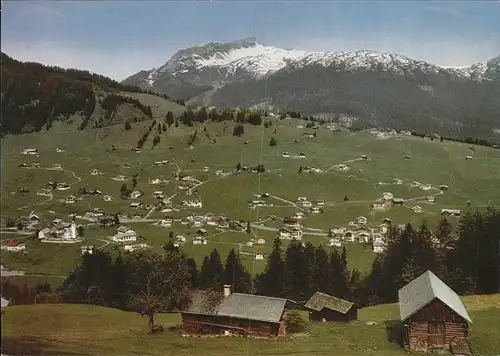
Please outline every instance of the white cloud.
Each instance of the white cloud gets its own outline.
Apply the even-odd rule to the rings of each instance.
[[[110,77],[111,78],[120,81],[133,74],[141,70],[157,67],[167,61],[174,51],[150,50],[146,50],[134,51],[133,49],[107,50],[100,51],[58,43],[44,42],[39,42],[32,44],[3,41],[2,46],[2,51],[14,58],[23,61],[33,61],[48,65],[57,66],[65,68],[74,68],[87,70]]]

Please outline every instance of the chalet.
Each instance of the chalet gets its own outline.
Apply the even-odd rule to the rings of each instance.
[[[209,334],[224,334],[226,335],[233,334],[272,336],[284,336],[286,327],[284,319],[285,311],[286,299],[255,295],[235,293],[231,293],[230,286],[224,285],[224,295],[221,295],[220,301],[208,302],[211,298],[207,298],[207,292],[198,290],[192,293],[192,300],[190,306],[185,310],[181,311],[182,325],[185,331],[198,334],[208,333]]]
[[[389,192],[384,192],[382,195],[383,199],[386,200],[392,200],[394,197],[393,193]]]
[[[317,206],[324,206],[325,204],[324,200],[316,200],[316,202],[315,202]]]
[[[382,198],[383,199],[378,199],[371,205],[372,209],[377,210],[387,210],[390,206],[391,205],[390,201]]]
[[[292,239],[299,240],[301,240],[303,234],[301,229],[297,228],[292,228],[290,231],[290,235]]]
[[[196,245],[201,245],[201,244],[205,245],[207,244],[207,240],[200,236],[198,236],[193,240],[193,244]]]
[[[177,235],[175,238],[178,243],[184,243],[186,242],[186,238],[185,237],[181,235]]]
[[[256,260],[264,260],[264,255],[262,254],[256,254],[255,257]]]
[[[427,202],[432,203],[436,202],[435,201],[435,197],[433,196],[427,196],[426,198]]]
[[[82,255],[89,254],[93,254],[94,250],[94,246],[92,245],[84,245],[82,246],[81,247],[81,253]]]
[[[138,209],[139,208],[141,203],[135,202],[132,203],[131,202],[129,206],[134,209]]]
[[[309,312],[309,320],[312,321],[328,322],[333,321],[348,322],[352,320],[357,320],[357,307],[354,303],[332,296],[317,291],[307,302],[304,306]]]
[[[282,239],[291,239],[291,232],[289,228],[283,227],[278,230],[279,238]]]
[[[455,209],[442,209],[441,211],[441,215],[456,216],[460,216],[461,214],[461,210]]]
[[[18,252],[26,249],[26,247],[25,245],[20,243],[19,241],[9,240],[10,241],[3,242],[1,246],[0,246],[2,250],[4,250],[14,252]]]
[[[384,240],[379,238],[375,238],[373,242],[373,252],[378,253],[380,253],[384,251],[385,249],[385,244]]]
[[[393,204],[396,205],[403,205],[404,203],[404,199],[402,198],[394,198],[393,200]]]
[[[371,236],[370,232],[366,230],[358,230],[356,236],[356,240],[359,242],[368,242]]]
[[[26,163],[22,163],[17,166],[20,168],[27,168],[28,166]]]
[[[312,207],[312,203],[309,201],[302,201],[301,204],[304,208],[308,208]]]
[[[103,200],[106,201],[111,201],[113,200],[112,196],[108,195],[104,195]]]
[[[469,325],[472,321],[460,297],[434,274],[429,270],[398,290],[399,298],[400,314],[405,330],[405,348],[416,351],[426,351],[437,348],[442,349],[449,349],[457,343],[468,349]]]
[[[236,231],[242,232],[246,230],[247,225],[245,222],[237,221],[231,221],[229,225],[231,230]]]
[[[29,149],[24,149],[21,154],[26,155],[37,155],[38,153],[38,149],[36,148],[27,148]]]
[[[317,207],[312,207],[311,209],[311,213],[315,214],[319,214],[323,212],[323,210],[321,208]]]
[[[65,198],[65,203],[68,204],[72,204],[76,202],[76,197],[75,197],[71,195]]]
[[[357,216],[356,222],[359,224],[366,224],[367,222],[367,218],[363,216],[359,216],[358,218]]]
[[[139,191],[136,190],[136,191],[131,192],[130,197],[130,198],[135,199],[137,199],[143,195],[143,192]]]
[[[118,176],[110,178],[113,180],[118,181],[124,181],[128,179],[126,177],[122,175],[118,175]]]
[[[264,240],[266,239],[260,238],[256,240],[256,244],[262,245],[265,244],[266,241]]]
[[[341,247],[341,242],[339,238],[335,237],[329,240],[329,246]]]
[[[133,252],[134,251],[140,249],[146,248],[149,246],[145,243],[141,243],[137,244],[127,244],[123,246],[125,251]]]
[[[56,190],[61,191],[69,190],[72,187],[69,184],[65,183],[58,183],[56,187]]]
[[[198,236],[205,236],[207,234],[207,230],[203,228],[201,228],[196,231],[196,232]]]
[[[439,188],[441,191],[445,191],[449,189],[448,185],[440,185]]]
[[[217,227],[220,229],[227,229],[229,228],[229,224],[226,220],[220,219],[218,222]]]
[[[95,176],[103,174],[98,170],[96,169],[92,169],[90,172],[91,175]]]
[[[41,164],[37,162],[33,163],[32,164],[32,168],[40,168],[41,166]]]
[[[117,230],[117,232],[111,239],[114,241],[119,242],[123,242],[136,241],[137,239],[137,235],[135,231],[124,226],[120,226]]]
[[[394,179],[394,183],[398,185],[402,185],[403,183],[404,182],[400,179]]]
[[[422,213],[422,209],[421,207],[417,205],[418,206],[414,206],[410,209],[415,213]]]
[[[298,218],[294,216],[295,217],[284,217],[283,219],[283,223],[286,225],[298,227],[299,225],[299,220]]]
[[[412,158],[410,156],[406,155],[404,156],[404,160],[409,160]]]
[[[464,157],[466,158],[464,159],[468,160],[472,160],[472,156],[468,155]]]
[[[160,179],[157,178],[150,180],[149,183],[154,185],[161,184],[162,182],[162,180]]]

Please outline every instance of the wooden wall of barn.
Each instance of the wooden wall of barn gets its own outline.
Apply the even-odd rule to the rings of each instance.
[[[285,334],[285,324],[283,320],[279,323],[273,323],[261,321],[257,321],[214,315],[204,315],[181,313],[183,327],[186,331],[194,333],[211,334],[222,334],[225,330],[229,330],[232,333],[269,336],[281,336]]]
[[[426,351],[429,347],[428,341],[429,339],[429,322],[435,322],[444,324],[444,343],[439,347],[445,349],[449,349],[451,343],[462,342],[468,340],[469,332],[468,322],[463,318],[439,300],[435,299],[425,307],[405,321],[406,329],[406,344],[410,349],[418,351]]]
[[[315,310],[310,311],[309,316],[310,321],[324,322],[323,320],[327,322],[348,322],[353,320],[357,320],[357,307],[354,305],[345,315],[337,311],[332,310],[324,307],[321,311],[313,311]]]

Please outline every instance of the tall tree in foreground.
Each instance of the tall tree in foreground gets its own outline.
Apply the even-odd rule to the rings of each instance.
[[[315,290],[321,292],[328,294],[332,294],[332,277],[328,259],[327,253],[321,244],[320,246],[316,247],[315,254],[315,258],[312,273],[313,277],[312,278],[315,284]]]
[[[227,257],[224,272],[224,284],[231,285],[234,292],[241,293],[249,293],[251,285],[251,277],[244,266],[243,266],[239,257],[233,248],[229,253]]]
[[[129,302],[129,307],[133,310],[142,315],[148,317],[148,328],[150,333],[155,332],[155,315],[159,312],[164,312],[181,309],[185,308],[190,302],[189,290],[191,286],[190,280],[191,276],[187,267],[185,258],[179,253],[168,253],[163,256],[154,254],[150,256],[144,256],[141,262],[134,264],[135,269],[131,276],[130,284],[133,292]]]
[[[273,249],[270,255],[269,255],[265,271],[262,276],[259,287],[259,293],[267,296],[278,297],[282,296],[283,289],[284,269],[284,264],[282,256],[282,251],[280,238],[276,237],[273,244]]]

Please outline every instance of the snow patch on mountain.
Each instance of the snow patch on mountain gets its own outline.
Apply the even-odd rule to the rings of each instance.
[[[299,69],[303,67],[317,65],[326,67],[335,66],[347,71],[366,70],[381,70],[390,71],[395,74],[404,75],[416,70],[431,74],[446,72],[464,78],[471,78],[480,80],[492,66],[490,62],[479,63],[463,68],[447,68],[412,59],[402,55],[391,53],[383,53],[367,50],[362,50],[354,52],[307,52],[302,50],[288,49],[262,45],[253,37],[226,43],[210,43],[192,47],[179,51],[162,66],[150,72],[145,82],[152,87],[157,79],[166,72],[174,76],[197,75],[206,70],[215,71],[213,84],[226,82],[235,76],[247,79],[258,79],[278,71],[284,68]],[[499,65],[495,61],[495,66]]]

